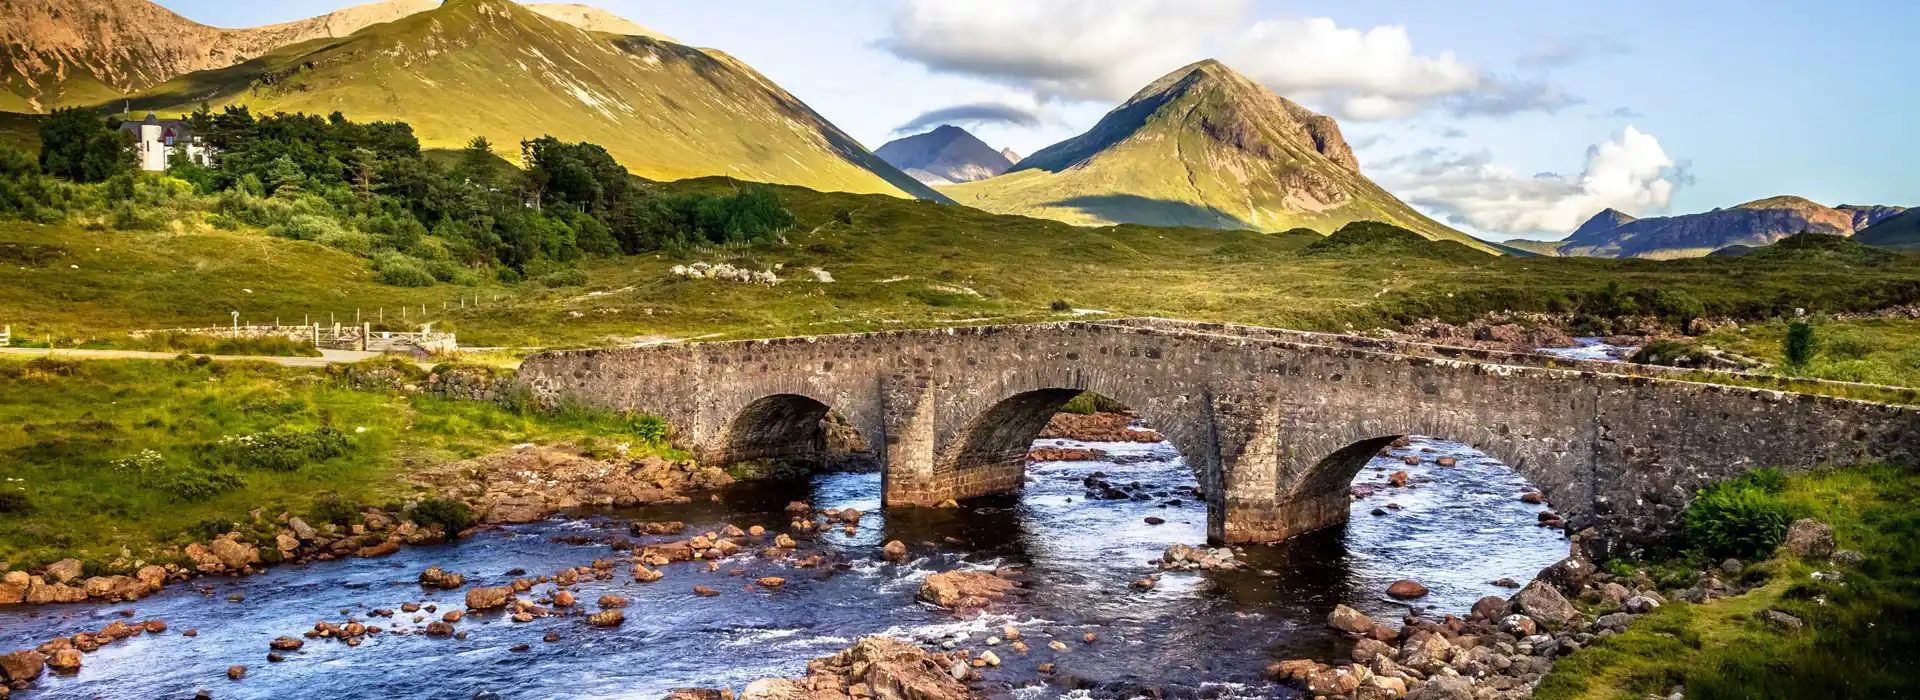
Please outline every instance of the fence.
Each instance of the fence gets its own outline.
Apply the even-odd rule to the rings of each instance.
[[[0,328],[0,347],[7,347],[11,345],[11,325],[7,325]]]
[[[317,323],[306,325],[237,325],[214,327],[136,330],[129,332],[130,337],[141,339],[153,336],[172,334],[252,339],[281,337],[297,342],[311,342],[316,348],[414,354],[440,354],[458,349],[455,333],[432,331],[432,323],[424,324],[418,332],[373,331],[370,321],[355,325],[334,324],[327,326]]]

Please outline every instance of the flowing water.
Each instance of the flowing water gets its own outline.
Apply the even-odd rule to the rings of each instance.
[[[1639,347],[1607,344],[1606,339],[1598,337],[1575,337],[1575,346],[1559,348],[1536,348],[1536,352],[1572,359],[1586,360],[1621,361],[1634,353]]]
[[[0,650],[30,647],[55,636],[102,628],[126,609],[170,622],[169,633],[132,637],[89,654],[76,676],[45,676],[20,698],[186,698],[205,688],[216,698],[467,698],[489,690],[508,698],[658,698],[675,687],[739,687],[761,677],[803,675],[807,659],[834,653],[862,635],[881,634],[978,650],[1007,623],[1019,626],[1031,652],[995,649],[1006,665],[985,670],[985,693],[1016,698],[1173,696],[1292,697],[1296,692],[1262,681],[1262,668],[1280,658],[1344,655],[1346,644],[1321,624],[1338,602],[1393,621],[1408,608],[1382,594],[1393,579],[1416,578],[1432,590],[1417,606],[1461,615],[1480,596],[1509,594],[1489,582],[1504,577],[1524,580],[1565,554],[1566,542],[1556,531],[1535,527],[1537,507],[1518,501],[1527,484],[1500,463],[1459,444],[1418,438],[1400,453],[1427,458],[1413,467],[1394,457],[1379,457],[1355,479],[1356,491],[1378,490],[1353,502],[1351,523],[1272,546],[1241,547],[1242,572],[1167,572],[1153,591],[1135,590],[1128,584],[1157,570],[1150,564],[1171,544],[1205,542],[1206,506],[1191,496],[1195,481],[1169,444],[1062,443],[1108,450],[1108,461],[1035,463],[1022,494],[978,500],[958,509],[879,512],[879,474],[829,474],[801,483],[747,485],[726,491],[718,501],[602,513],[485,533],[455,545],[406,548],[393,556],[277,567],[258,577],[203,579],[131,604],[0,608]],[[625,537],[629,520],[682,520],[693,534],[730,524],[786,530],[785,504],[804,499],[821,509],[855,507],[869,513],[855,534],[827,530],[801,546],[840,559],[842,566],[803,570],[744,552],[709,573],[701,563],[671,563],[658,583],[634,583],[622,563],[614,580],[575,586],[584,608],[607,592],[632,600],[619,629],[590,629],[578,615],[515,623],[497,613],[471,615],[457,625],[466,640],[378,634],[356,647],[317,638],[279,664],[266,662],[268,640],[352,617],[392,629],[419,630],[438,613],[368,618],[369,610],[416,602],[461,609],[462,592],[422,591],[414,579],[428,564],[467,574],[469,585],[505,585],[515,568],[536,575],[622,555],[604,544],[574,542]],[[982,615],[958,616],[914,601],[929,572],[1021,567],[1030,590],[1018,600]],[[1089,500],[1083,480],[1097,471],[1114,485],[1138,482],[1151,500]],[[892,538],[909,543],[912,558],[902,565],[882,562],[879,547]],[[753,578],[772,574],[789,580],[776,590],[746,587]],[[1387,475],[1405,469],[1414,488],[1385,488]],[[229,681],[224,673],[234,663],[252,668],[244,681]],[[695,583],[721,590],[718,597],[696,597]],[[1046,648],[1056,637],[1072,645],[1066,653]],[[1454,468],[1435,465],[1440,455],[1458,459]],[[1051,662],[1058,672],[1043,676],[1035,667]]]

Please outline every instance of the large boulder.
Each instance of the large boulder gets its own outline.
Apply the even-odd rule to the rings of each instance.
[[[1368,616],[1351,607],[1342,604],[1336,606],[1327,618],[1327,626],[1342,631],[1357,635],[1368,635],[1372,630],[1375,624]]]
[[[0,677],[11,683],[22,683],[34,680],[43,672],[45,665],[45,658],[40,652],[33,650],[21,650],[0,656]]]
[[[1596,569],[1594,565],[1576,553],[1541,570],[1536,577],[1536,581],[1543,581],[1554,587],[1565,596],[1577,596]]]
[[[1553,629],[1558,629],[1579,614],[1556,587],[1537,580],[1529,584],[1512,598],[1514,609]]]
[[[259,562],[258,548],[237,541],[229,535],[216,538],[210,543],[210,551],[226,568],[236,571],[244,570],[248,565]]]
[[[1474,685],[1467,679],[1455,676],[1442,676],[1432,677],[1404,697],[1408,700],[1475,700]]]
[[[72,558],[66,558],[47,566],[45,572],[46,580],[56,583],[67,583],[81,577],[84,566],[80,560]]]
[[[1432,674],[1447,666],[1453,655],[1454,647],[1442,634],[1430,632],[1415,633],[1402,647],[1398,660],[1400,664],[1420,671],[1427,674]]]
[[[1780,547],[1781,552],[1788,555],[1805,558],[1827,557],[1833,553],[1836,546],[1831,526],[1813,519],[1800,519],[1791,524]]]
[[[513,587],[501,586],[503,587],[485,587],[470,589],[465,596],[466,607],[470,610],[484,610],[504,607],[513,596]]]
[[[0,604],[17,604],[25,601],[26,594],[31,584],[31,577],[24,571],[7,571],[0,579]]]
[[[1506,616],[1511,611],[1511,604],[1507,599],[1496,596],[1485,596],[1478,600],[1471,608],[1471,615],[1490,622],[1497,622]]]
[[[464,585],[465,580],[463,574],[455,572],[447,572],[437,565],[429,567],[421,572],[418,579],[420,585],[424,587],[446,589],[456,589]]]
[[[917,594],[920,599],[945,608],[957,610],[984,607],[994,602],[1005,598],[1017,591],[1018,584],[990,573],[971,571],[951,571],[929,575]]]

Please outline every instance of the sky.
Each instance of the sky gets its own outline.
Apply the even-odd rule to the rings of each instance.
[[[1920,204],[1920,66],[1903,39],[1920,21],[1920,1],[1840,0],[1825,3],[1703,0],[1560,3],[1478,0],[1449,2],[1352,0],[593,0],[592,4],[693,45],[721,49],[747,62],[870,147],[945,123],[962,124],[991,145],[1027,154],[1088,129],[1106,112],[1159,76],[1198,59],[1215,58],[1306,107],[1335,117],[1369,177],[1426,213],[1481,237],[1558,239],[1606,207],[1645,217],[1702,211],[1781,194],[1798,194],[1823,204]],[[297,19],[355,4],[354,0],[159,0],[161,4],[201,23],[235,28]]]

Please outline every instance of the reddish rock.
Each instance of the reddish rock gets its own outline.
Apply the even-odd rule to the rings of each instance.
[[[1411,599],[1425,596],[1428,592],[1428,588],[1416,581],[1403,579],[1394,582],[1387,588],[1387,595],[1399,599]]]
[[[928,576],[917,594],[920,599],[945,608],[957,610],[984,607],[995,601],[1003,599],[1017,591],[1018,585],[1014,582],[989,573],[970,571],[949,571]]]
[[[1404,471],[1396,471],[1391,474],[1389,478],[1389,484],[1394,487],[1398,488],[1407,486],[1409,482],[1409,475]]]

